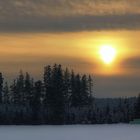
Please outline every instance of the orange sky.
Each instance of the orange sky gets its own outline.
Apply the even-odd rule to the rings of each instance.
[[[66,33],[56,34],[38,33],[34,34],[30,33],[31,34],[24,33],[10,34],[6,33],[0,35],[0,50],[1,54],[0,59],[1,69],[3,70],[8,67],[10,67],[11,71],[16,72],[20,69],[30,70],[31,69],[36,73],[40,70],[40,68],[46,64],[51,63],[61,63],[65,65],[76,69],[81,72],[86,72],[96,74],[122,74],[131,73],[136,70],[135,68],[127,69],[122,66],[122,63],[128,59],[138,59],[140,52],[138,44],[140,44],[139,38],[140,32],[130,31],[120,31],[112,32],[114,31],[106,32],[84,32]],[[103,45],[110,45],[116,49],[117,55],[115,59],[110,66],[106,66],[102,61],[99,55],[99,48]],[[15,64],[16,68],[11,66]],[[37,68],[33,70],[35,65]],[[78,63],[80,66],[76,67]],[[130,62],[125,62],[128,63]]]
[[[93,74],[96,85],[94,88],[97,97],[133,96],[137,95],[140,90],[140,51],[139,47],[140,41],[139,37],[140,35],[140,0],[23,0],[0,0],[0,70],[9,82],[18,74],[19,70],[28,71],[36,78],[42,78],[43,67],[47,64],[61,63],[64,67],[68,67],[80,73],[88,73]],[[103,56],[99,53],[102,47],[103,46],[110,46],[115,49],[116,55],[114,60],[109,64],[105,64],[103,60]]]
[[[19,70],[27,71],[31,73],[34,77],[38,78],[42,78],[43,67],[48,64],[61,63],[64,67],[68,67],[80,73],[89,73],[95,76],[97,85],[96,89],[98,94],[97,96],[103,96],[103,89],[106,88],[106,96],[110,96],[112,93],[112,90],[117,88],[116,92],[113,92],[116,96],[124,95],[124,93],[129,93],[125,96],[130,95],[137,95],[140,89],[138,85],[138,81],[140,69],[140,51],[139,46],[140,42],[139,38],[140,34],[140,31],[102,31],[98,32],[93,31],[93,32],[54,33],[4,33],[0,34],[0,53],[1,51],[0,60],[0,69],[8,80],[11,79],[18,74]],[[107,65],[103,62],[99,54],[100,48],[104,45],[109,45],[116,49],[117,54],[114,60],[111,64]],[[118,95],[117,90],[122,87],[122,90]],[[132,86],[132,92],[129,88],[129,92],[126,88]],[[112,87],[109,91],[107,87],[109,86]],[[135,91],[133,88],[136,86]],[[123,84],[121,82],[124,80]],[[124,83],[126,84],[124,88]],[[128,83],[128,79],[130,80]]]

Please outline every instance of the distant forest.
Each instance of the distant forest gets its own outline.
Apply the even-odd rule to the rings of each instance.
[[[9,86],[7,82],[5,82],[2,73],[0,73],[0,123],[1,125],[5,124],[9,125],[22,124],[49,124],[53,125],[66,124],[87,124],[124,123],[128,123],[135,118],[140,118],[140,97],[128,98],[106,99],[98,99],[94,98],[94,79],[89,75],[82,75],[68,69],[69,68],[63,69],[61,65],[55,64],[52,66],[49,65],[44,68],[43,80],[36,81],[27,73],[23,74],[21,70],[19,74],[13,81]]]

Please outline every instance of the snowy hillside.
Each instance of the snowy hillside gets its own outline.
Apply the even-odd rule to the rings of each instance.
[[[121,124],[117,125],[88,125],[90,126],[85,125],[81,125],[63,126],[1,126],[0,129],[0,136],[1,140],[139,140],[140,138],[140,125],[128,125]]]

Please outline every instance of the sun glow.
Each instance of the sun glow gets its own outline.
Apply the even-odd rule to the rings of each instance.
[[[104,63],[109,64],[111,64],[115,58],[116,56],[116,49],[114,48],[110,45],[103,45],[102,47],[101,45],[100,52],[99,51],[101,58],[102,59]]]

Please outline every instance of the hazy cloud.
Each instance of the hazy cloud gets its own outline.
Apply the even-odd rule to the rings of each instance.
[[[140,8],[139,10],[140,2],[139,0],[114,0],[23,0],[25,1],[21,0],[0,0],[1,10],[1,15],[3,15],[6,17],[10,17],[11,15],[16,16],[29,16],[27,17],[36,16],[55,16],[53,17],[60,16],[67,16],[88,15],[92,15],[117,14],[126,14],[130,13],[132,14],[136,14],[140,13]]]
[[[59,32],[68,31],[95,30],[118,29],[140,29],[140,1],[138,0],[100,0],[23,0],[0,0],[0,31],[8,32],[9,31],[36,31]]]
[[[111,15],[108,15],[104,16],[82,16],[62,18],[44,18],[46,19],[40,18],[36,18],[32,19],[28,18],[26,20],[22,19],[21,19],[17,21],[8,20],[0,23],[0,31],[6,32],[11,31],[31,31],[50,32],[58,32],[73,31],[92,30],[100,30],[119,29],[140,29],[140,15],[117,15],[115,16]]]
[[[133,58],[129,58],[125,60],[121,63],[121,66],[125,68],[138,69],[139,69],[140,72],[140,57],[131,57]]]
[[[118,76],[95,76],[95,83],[94,88],[95,86],[95,96],[98,97],[110,97],[110,95],[113,97],[124,97],[133,96],[137,96],[140,90],[140,85],[139,87],[140,80],[140,76],[138,75],[123,75],[125,76],[121,75],[116,75]]]

